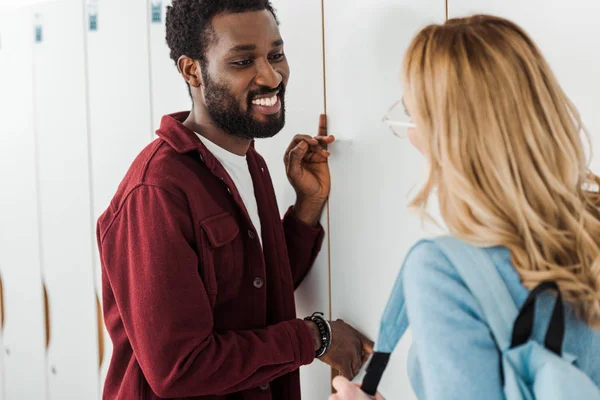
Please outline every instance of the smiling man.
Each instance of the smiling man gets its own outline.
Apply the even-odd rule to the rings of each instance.
[[[156,399],[160,398],[300,400],[299,367],[319,358],[352,379],[372,350],[372,343],[343,321],[327,322],[316,314],[305,320],[295,318],[294,290],[307,274],[320,249],[324,232],[318,222],[330,189],[327,146],[335,139],[327,135],[325,118],[321,116],[318,136],[296,135],[283,157],[288,177],[297,194],[297,200],[281,221],[273,187],[265,161],[253,148],[253,139],[273,137],[285,124],[285,94],[289,70],[274,10],[268,0],[174,0],[167,14],[167,41],[173,58],[189,89],[193,102],[192,110],[163,117],[158,136],[134,161],[105,213],[99,218],[97,233],[103,273],[103,297],[105,320],[114,348],[104,391],[104,399]]]

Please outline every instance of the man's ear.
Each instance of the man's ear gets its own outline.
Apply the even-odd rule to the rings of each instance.
[[[203,85],[202,74],[200,63],[196,60],[184,55],[183,55],[178,59],[177,66],[179,71],[187,83],[192,87],[197,88]]]

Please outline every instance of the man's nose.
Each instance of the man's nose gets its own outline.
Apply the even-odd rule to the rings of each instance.
[[[265,60],[260,64],[257,75],[255,79],[255,83],[260,86],[265,87],[274,88],[278,87],[281,83],[283,78],[282,78],[281,74],[277,72],[269,62]]]

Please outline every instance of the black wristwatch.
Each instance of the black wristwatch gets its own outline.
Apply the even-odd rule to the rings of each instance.
[[[321,342],[321,346],[316,352],[316,358],[319,358],[326,354],[329,349],[331,345],[332,339],[332,333],[331,328],[327,320],[323,318],[324,314],[320,312],[315,312],[309,317],[304,318],[304,320],[314,322],[317,326],[319,331]]]

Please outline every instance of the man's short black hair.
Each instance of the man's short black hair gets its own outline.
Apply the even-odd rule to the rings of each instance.
[[[204,56],[208,47],[215,39],[211,21],[214,16],[221,14],[228,14],[266,10],[270,11],[278,24],[276,13],[269,0],[173,0],[172,5],[167,7],[166,22],[166,40],[170,50],[170,56],[176,64],[178,60],[182,55],[201,61],[204,65],[206,62]]]

